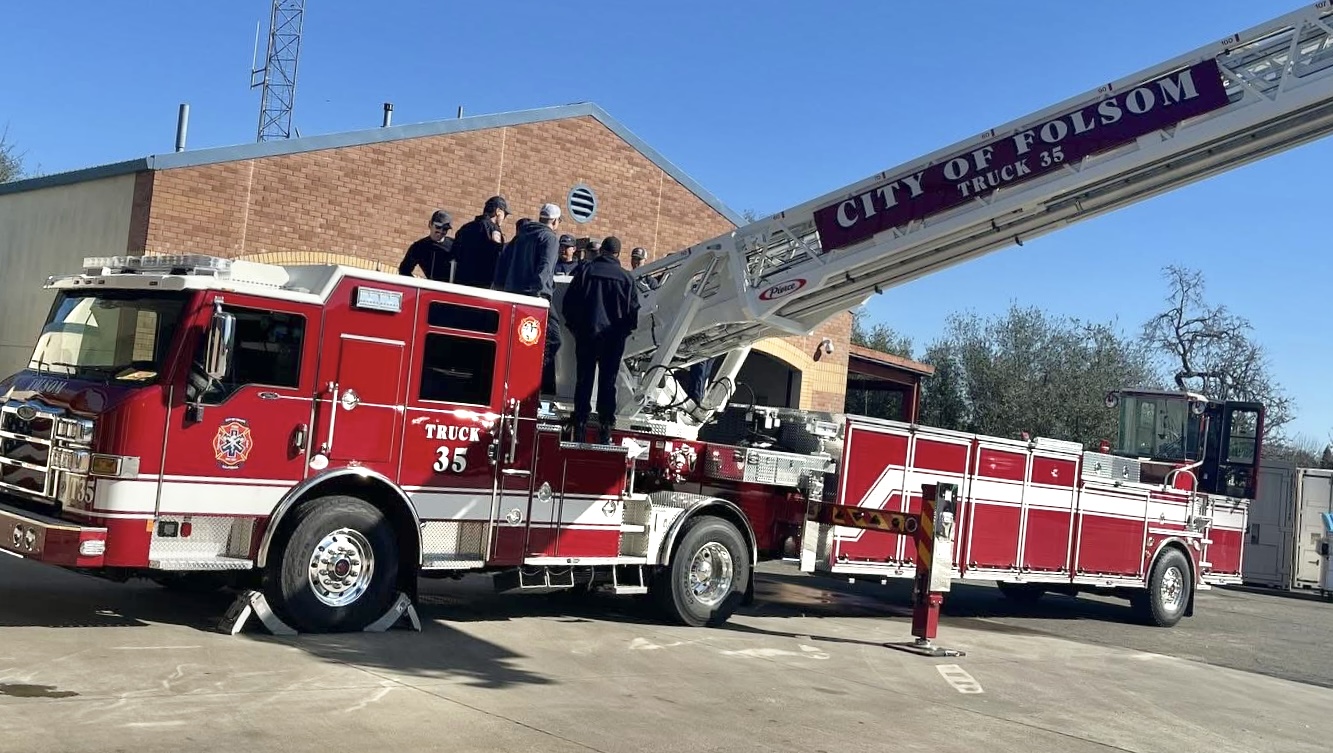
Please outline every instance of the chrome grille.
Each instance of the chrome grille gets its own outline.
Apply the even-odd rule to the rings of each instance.
[[[58,475],[87,473],[88,446],[92,438],[92,422],[88,420],[62,417],[59,410],[39,403],[19,401],[10,401],[0,407],[0,491],[10,491],[51,499],[56,498],[57,488],[68,485],[58,483]],[[57,469],[67,469],[64,474]]]
[[[49,441],[53,436],[56,417],[54,413],[37,411],[30,417],[24,417],[29,411],[21,411],[20,407],[28,407],[21,404],[4,406],[0,413],[0,432],[7,435],[12,435],[42,439]]]

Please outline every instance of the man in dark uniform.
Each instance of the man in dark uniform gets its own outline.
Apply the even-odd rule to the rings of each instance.
[[[485,204],[483,213],[461,227],[456,233],[453,245],[453,254],[455,262],[454,283],[477,287],[490,288],[494,279],[497,260],[505,244],[500,225],[509,214],[507,202],[500,196],[492,196]]]
[[[619,261],[620,240],[612,235],[602,242],[600,255],[583,265],[576,271],[563,299],[563,314],[575,339],[576,377],[574,419],[574,441],[585,442],[587,421],[590,416],[593,380],[597,380],[597,407],[599,422],[599,442],[610,444],[616,408],[617,380],[627,338],[637,328],[639,307],[638,291],[632,277]]]
[[[575,259],[576,245],[575,237],[569,234],[564,234],[559,237],[559,257],[555,267],[555,274],[569,275],[575,271],[581,262]]]
[[[451,216],[445,210],[435,210],[429,223],[429,235],[418,240],[411,244],[398,268],[400,274],[412,277],[414,269],[419,267],[424,275],[431,280],[445,282],[450,281],[451,269],[453,259],[452,252],[453,239],[446,237],[452,222]]]
[[[524,223],[511,243],[505,248],[497,265],[493,288],[509,292],[541,297],[550,302],[554,295],[554,276],[559,253],[559,245],[555,230],[559,225],[561,212],[558,206],[548,203],[541,207],[538,221]],[[555,358],[561,343],[559,319],[555,307],[551,306],[548,313],[542,376],[542,392],[550,395],[556,393]]]

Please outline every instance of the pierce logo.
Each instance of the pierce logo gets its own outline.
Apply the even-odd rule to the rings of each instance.
[[[536,318],[529,316],[521,321],[518,331],[519,339],[522,344],[530,346],[536,343],[540,334],[540,324]]]
[[[798,278],[781,283],[776,284],[761,292],[758,298],[764,301],[769,301],[784,297],[801,289],[806,285],[806,280],[802,278]]]
[[[247,460],[254,443],[250,428],[244,419],[227,418],[219,426],[212,445],[216,461],[223,470],[235,470],[241,468]]]

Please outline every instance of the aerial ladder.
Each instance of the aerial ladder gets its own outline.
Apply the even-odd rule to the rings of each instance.
[[[620,376],[618,424],[625,429],[651,423],[656,433],[674,433],[686,439],[727,403],[742,364],[754,344],[768,337],[807,334],[830,318],[866,302],[873,295],[921,277],[1320,138],[1333,130],[1333,6],[1325,0],[1304,7],[870,177],[641,266],[635,273],[645,282],[639,326],[628,342]],[[722,362],[699,402],[686,397],[678,376],[689,366],[721,357]]]

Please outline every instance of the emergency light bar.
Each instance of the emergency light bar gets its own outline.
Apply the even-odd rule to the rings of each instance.
[[[157,255],[113,256],[88,257],[83,260],[82,266],[85,273],[92,274],[147,273],[170,274],[204,274],[216,276],[224,276],[230,273],[232,265],[231,260],[199,254],[187,254]]]

